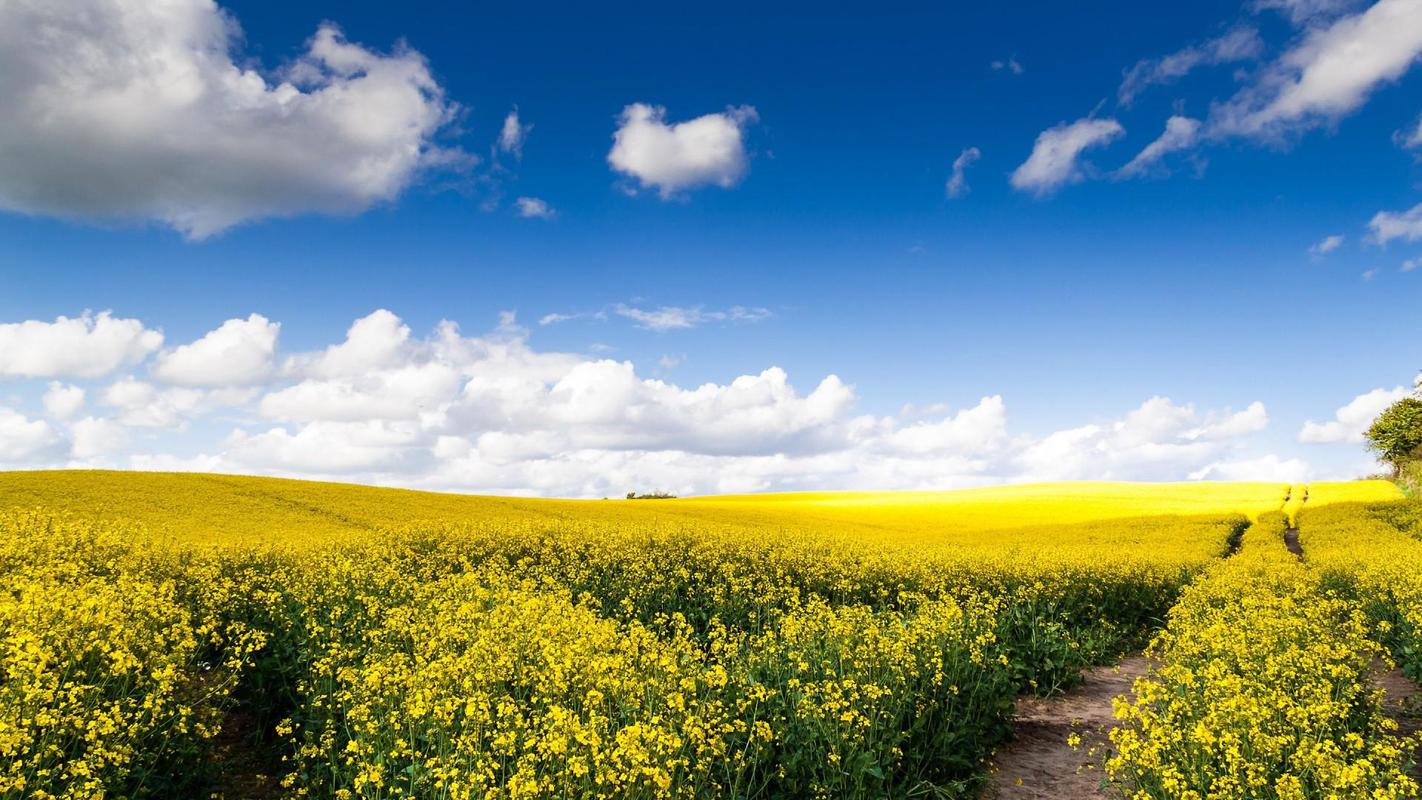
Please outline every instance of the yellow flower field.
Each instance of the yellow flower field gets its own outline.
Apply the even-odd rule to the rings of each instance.
[[[1362,569],[1362,560],[1325,569],[1324,515],[1352,508],[1350,491],[1392,509],[1386,484],[1315,488],[1270,484],[1057,484],[937,493],[815,494],[644,501],[566,501],[471,497],[234,476],[61,472],[0,475],[0,798],[243,796],[231,772],[262,763],[278,796],[322,798],[783,798],[974,797],[986,758],[1009,733],[1015,694],[1060,692],[1089,664],[1106,663],[1165,629],[1153,647],[1165,666],[1126,718],[1113,771],[1122,790],[1152,798],[1227,779],[1211,797],[1408,797],[1402,755],[1361,688],[1375,660],[1403,640],[1378,633],[1390,622],[1408,637],[1407,609],[1377,610],[1417,585]],[[1319,568],[1281,554],[1285,503],[1318,553]],[[1280,726],[1240,740],[1245,721],[1274,714]],[[1237,683],[1227,664],[1268,666],[1252,685]],[[1194,737],[1190,771],[1175,764],[1180,735]],[[247,751],[246,767],[223,759],[234,739]],[[1396,554],[1409,536],[1390,524]]]

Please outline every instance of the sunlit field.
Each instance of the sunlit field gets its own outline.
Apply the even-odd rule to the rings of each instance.
[[[1101,763],[1116,787],[1138,797],[1181,797],[1181,786],[1228,786],[1218,797],[1408,797],[1407,752],[1371,698],[1369,676],[1393,656],[1417,674],[1422,588],[1418,509],[1390,484],[1062,483],[933,493],[803,494],[648,500],[561,501],[462,496],[236,476],[84,472],[0,473],[0,797],[624,798],[974,797],[982,791],[993,749],[1010,737],[1015,697],[1068,691],[1084,669],[1147,646],[1158,666],[1120,706],[1114,751]],[[1310,559],[1286,552],[1282,531],[1295,518]]]

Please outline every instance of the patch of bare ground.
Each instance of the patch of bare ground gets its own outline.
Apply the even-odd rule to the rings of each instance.
[[[240,711],[229,713],[213,743],[213,756],[216,761],[219,778],[211,794],[212,800],[275,800],[285,795],[276,776],[277,768],[262,745],[253,743],[261,737],[256,735],[256,723],[251,715]]]
[[[1062,695],[1046,698],[1023,696],[1017,702],[1012,739],[1000,747],[992,758],[990,780],[983,796],[984,800],[1071,800],[1109,796],[1102,786],[1101,764],[1110,745],[1108,735],[1116,723],[1112,711],[1112,699],[1130,692],[1135,679],[1145,674],[1150,662],[1141,655],[1129,656],[1113,667],[1098,667],[1085,672],[1083,683]],[[1073,732],[1082,739],[1076,748],[1067,741]]]
[[[1394,669],[1378,675],[1375,681],[1376,687],[1384,691],[1383,704],[1383,712],[1398,723],[1398,733],[1404,736],[1422,734],[1422,689],[1399,669]],[[1422,748],[1413,753],[1414,763],[1410,775],[1422,782]]]

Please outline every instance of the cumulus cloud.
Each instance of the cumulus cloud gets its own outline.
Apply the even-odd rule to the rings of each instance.
[[[117,3],[106,0],[17,0],[0,4],[0,141],[0,207],[16,212],[89,220],[162,222],[197,240],[249,220],[311,212],[349,214],[397,197],[424,168],[463,161],[463,153],[438,147],[433,139],[455,113],[421,54],[402,45],[384,54],[347,41],[334,25],[322,24],[300,55],[271,78],[235,50],[242,37],[236,20],[210,0]]]
[[[1165,480],[1204,468],[1229,451],[1229,442],[1263,429],[1269,421],[1263,403],[1253,403],[1243,412],[1200,413],[1192,404],[1180,405],[1165,397],[1152,398],[1117,420],[1058,431],[1025,446],[1018,459],[1027,477],[1036,480],[1100,479],[1123,480]]]
[[[124,425],[112,419],[91,417],[87,417],[74,423],[69,427],[70,443],[70,453],[73,458],[84,460],[93,459],[114,453],[124,448],[129,441],[128,430]]]
[[[285,355],[256,386],[221,386],[203,373],[204,385],[171,385],[124,374],[96,391],[88,404],[81,388],[55,380],[44,394],[45,419],[31,419],[18,411],[0,408],[0,462],[8,466],[78,464],[156,469],[213,470],[352,480],[432,489],[598,497],[656,485],[680,494],[784,489],[935,489],[1037,479],[1075,478],[1180,479],[1191,475],[1271,478],[1280,466],[1245,449],[1249,440],[1270,423],[1264,404],[1253,402],[1240,411],[1200,409],[1158,396],[1123,415],[1037,436],[1011,430],[1007,400],[995,393],[960,408],[932,402],[891,416],[863,412],[856,388],[833,373],[803,384],[775,365],[730,379],[685,386],[644,374],[630,360],[537,350],[511,313],[484,335],[465,335],[450,321],[419,337],[394,312],[379,310],[352,322],[341,341],[306,352]],[[648,323],[756,317],[756,309],[656,313]],[[177,431],[184,432],[182,453],[152,447]],[[199,341],[224,353],[216,344],[236,329],[224,324]],[[275,332],[275,322],[247,316],[241,329]]]
[[[1255,59],[1262,53],[1264,45],[1256,29],[1246,26],[1238,26],[1208,41],[1187,47],[1169,55],[1155,59],[1142,59],[1125,72],[1123,81],[1118,91],[1118,100],[1123,105],[1128,105],[1147,88],[1153,85],[1172,83],[1199,67],[1217,65]]]
[[[517,107],[506,116],[501,127],[498,142],[498,148],[503,152],[511,154],[517,159],[521,159],[524,142],[534,127],[530,124],[523,124],[520,119]]]
[[[1334,251],[1344,243],[1345,237],[1340,234],[1336,234],[1327,236],[1309,248],[1309,252],[1314,255],[1319,256],[1327,254]]]
[[[1311,28],[1298,43],[1261,71],[1257,78],[1228,101],[1216,107],[1210,117],[1213,134],[1275,138],[1337,120],[1361,107],[1376,88],[1401,77],[1416,61],[1422,50],[1422,26],[1416,23],[1422,15],[1422,0],[1380,0],[1362,12],[1342,17],[1327,24]]]
[[[966,181],[965,170],[981,158],[981,151],[976,147],[969,147],[964,149],[952,164],[952,172],[946,184],[946,193],[949,198],[956,198],[966,195],[970,190]]]
[[[1317,444],[1346,442],[1355,443],[1362,442],[1364,433],[1378,415],[1391,404],[1411,393],[1411,389],[1399,386],[1391,389],[1379,388],[1357,396],[1347,404],[1336,410],[1333,420],[1320,423],[1310,420],[1305,422],[1297,435],[1300,442]]]
[[[1310,477],[1312,472],[1310,465],[1305,461],[1296,458],[1284,459],[1272,454],[1256,458],[1214,462],[1190,474],[1191,480],[1242,481],[1258,481],[1295,483],[1304,481]]]
[[[1412,242],[1422,238],[1422,204],[1418,204],[1403,212],[1378,211],[1368,223],[1373,241],[1379,244],[1385,244],[1394,239],[1401,239],[1408,242]]]
[[[153,367],[153,375],[163,381],[177,385],[211,387],[251,385],[263,381],[271,374],[280,325],[255,312],[246,319],[232,319],[195,341],[159,355]]]
[[[86,393],[82,387],[51,381],[42,399],[42,403],[46,413],[49,417],[60,420],[66,420],[77,414],[83,407],[85,403]]]
[[[519,216],[524,218],[551,219],[556,216],[555,210],[544,200],[531,197],[519,197],[516,201],[516,206]]]
[[[1062,186],[1082,180],[1084,176],[1079,160],[1085,150],[1103,145],[1123,134],[1125,129],[1114,119],[1084,118],[1072,123],[1063,123],[1044,131],[1038,136],[1030,157],[1012,173],[1010,180],[1012,187],[1041,196],[1050,194]]]
[[[1150,143],[1117,173],[1123,177],[1131,177],[1145,174],[1158,166],[1160,161],[1168,154],[1191,148],[1197,142],[1202,122],[1180,115],[1173,115],[1167,121],[1166,128],[1162,135]]]
[[[708,114],[691,120],[668,124],[664,107],[635,103],[624,108],[614,138],[614,145],[606,158],[613,169],[637,179],[643,188],[656,188],[664,199],[705,184],[728,188],[737,184],[746,172],[748,160],[744,141],[746,128],[758,120],[757,111],[751,106],[730,107],[725,112]]]
[[[0,376],[97,378],[137,363],[162,346],[162,333],[147,328],[140,320],[116,318],[106,311],[95,315],[87,313],[75,318],[60,316],[53,322],[31,320],[15,323],[0,323]]]
[[[30,420],[15,410],[0,406],[0,463],[14,464],[26,462],[46,452],[61,440],[50,424],[42,420]]]

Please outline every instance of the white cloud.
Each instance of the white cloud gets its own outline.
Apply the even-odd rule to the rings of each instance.
[[[1344,243],[1345,237],[1340,234],[1336,234],[1327,236],[1309,248],[1309,252],[1314,255],[1323,255],[1334,251]]]
[[[72,456],[77,459],[91,459],[119,451],[128,443],[127,429],[121,424],[111,419],[87,417],[74,423],[69,427]]]
[[[197,240],[245,221],[313,212],[348,214],[397,197],[425,167],[462,161],[462,153],[438,148],[432,139],[455,112],[420,54],[403,46],[385,55],[348,42],[332,24],[322,24],[304,51],[272,80],[235,50],[242,37],[235,19],[210,0],[168,0],[162,3],[97,0],[15,0],[0,5],[0,152],[0,207],[24,213],[94,220],[162,222]]]
[[[1196,471],[1189,476],[1193,480],[1281,482],[1294,483],[1304,481],[1312,475],[1312,469],[1308,463],[1300,459],[1283,459],[1271,454],[1259,458],[1214,462]]]
[[[970,190],[965,178],[965,169],[981,158],[981,151],[976,147],[968,147],[961,151],[960,155],[953,161],[951,174],[946,184],[946,193],[949,198],[956,198],[966,195]]]
[[[1321,423],[1310,421],[1305,422],[1298,434],[1298,441],[1306,443],[1335,443],[1344,442],[1357,443],[1363,441],[1363,434],[1379,414],[1391,404],[1411,393],[1411,389],[1399,386],[1392,389],[1379,388],[1357,396],[1336,411],[1333,420]]]
[[[25,462],[45,453],[59,441],[59,437],[51,426],[43,420],[31,420],[11,409],[0,406],[0,463],[16,464]]]
[[[501,151],[511,154],[521,160],[523,146],[529,134],[534,127],[530,124],[526,125],[521,123],[517,108],[514,108],[505,118],[502,124],[498,141],[498,146]]]
[[[995,60],[990,63],[991,68],[995,71],[1008,71],[1015,75],[1019,75],[1023,74],[1025,70],[1015,56],[1004,59]]]
[[[746,128],[759,119],[756,110],[750,106],[732,107],[721,113],[708,114],[688,121],[667,124],[665,108],[635,102],[624,109],[614,136],[614,144],[607,158],[612,168],[637,179],[644,188],[657,188],[663,198],[673,197],[681,191],[704,185],[715,185],[725,188],[733,186],[742,178],[748,166],[743,134]]]
[[[1379,85],[1396,80],[1412,67],[1422,49],[1422,0],[1379,0],[1363,12],[1340,18],[1325,26],[1312,28],[1300,42],[1263,70],[1254,82],[1216,109],[1210,118],[1214,135],[1239,135],[1273,138],[1337,120],[1359,108]]]
[[[1369,223],[1373,241],[1379,244],[1385,244],[1395,238],[1410,242],[1422,239],[1422,204],[1418,204],[1404,212],[1393,212],[1381,211],[1376,213]]]
[[[393,366],[403,361],[411,348],[410,329],[393,313],[383,308],[353,322],[347,331],[345,340],[318,353],[298,356],[288,360],[285,367],[286,372],[324,378],[360,376],[368,372]]]
[[[235,389],[206,390],[184,387],[161,389],[147,382],[127,375],[107,386],[101,396],[102,403],[117,410],[117,421],[126,426],[148,428],[185,429],[191,419],[222,407],[242,404],[252,397],[251,390]]]
[[[1403,272],[1410,272],[1422,265],[1422,258],[1412,258],[1406,260],[1401,264],[1400,271]]]
[[[1168,119],[1164,132],[1148,145],[1127,164],[1118,171],[1119,176],[1128,177],[1144,174],[1156,167],[1162,158],[1171,153],[1190,148],[1197,142],[1201,125],[1198,120],[1179,115],[1173,115]]]
[[[641,374],[631,361],[537,350],[511,314],[485,335],[467,336],[448,321],[421,338],[391,311],[379,310],[351,324],[343,340],[312,352],[289,354],[261,388],[165,387],[125,374],[95,393],[97,411],[71,424],[28,419],[16,411],[0,411],[0,460],[9,465],[52,465],[70,462],[155,469],[250,472],[477,492],[601,496],[659,487],[681,494],[782,489],[933,489],[1050,478],[1180,479],[1196,473],[1216,477],[1253,460],[1269,463],[1245,446],[1270,420],[1262,402],[1238,410],[1205,410],[1157,397],[1124,415],[1038,436],[1011,430],[1005,398],[993,394],[962,408],[931,402],[888,417],[862,412],[856,389],[833,373],[801,388],[775,366],[725,380],[685,386]],[[51,420],[81,415],[77,388],[55,382],[47,408]],[[756,309],[696,310],[702,319],[726,320],[756,316]],[[183,432],[183,453],[161,448],[171,432]]]
[[[539,198],[527,197],[519,197],[516,201],[517,212],[521,218],[553,219],[556,215],[555,210],[549,206],[547,202]]]
[[[263,381],[271,374],[280,325],[254,312],[246,319],[230,319],[198,340],[159,355],[152,370],[154,376],[163,381],[177,385],[212,387],[251,385]]]
[[[1420,117],[1410,130],[1399,131],[1393,136],[1398,145],[1404,148],[1412,150],[1422,149],[1422,117]]]
[[[1359,0],[1255,0],[1253,6],[1256,11],[1275,10],[1285,15],[1295,24],[1313,23],[1321,19],[1327,19],[1350,10],[1359,4]]]
[[[1153,397],[1120,419],[1058,431],[1025,446],[1018,459],[1025,478],[1035,480],[1100,479],[1117,480],[1151,480],[1174,479],[1198,471],[1230,451],[1231,444],[1267,425],[1267,414],[1262,403],[1254,402],[1244,411],[1233,414],[1226,412],[1200,413],[1191,405],[1178,405],[1164,397]]]
[[[1124,128],[1114,119],[1084,118],[1069,124],[1063,123],[1042,132],[1037,138],[1030,157],[1012,173],[1010,180],[1012,187],[1041,196],[1047,195],[1064,185],[1082,180],[1083,174],[1079,161],[1082,152],[1090,148],[1104,145],[1124,133]]]
[[[1380,270],[1377,268],[1370,268],[1370,269],[1363,271],[1360,276],[1363,281],[1371,281],[1379,274]]]
[[[63,384],[56,381],[51,381],[42,399],[42,403],[46,414],[52,418],[60,420],[67,420],[79,412],[84,407],[86,394],[85,390],[77,386]]]
[[[1154,85],[1171,83],[1183,77],[1198,67],[1224,64],[1257,58],[1263,50],[1263,42],[1254,28],[1240,25],[1217,37],[1197,45],[1193,45],[1158,59],[1143,59],[1125,72],[1124,79],[1118,91],[1118,99],[1121,104],[1128,105],[1147,88]]]
[[[654,309],[646,309],[619,304],[613,308],[615,314],[632,320],[640,327],[656,331],[667,331],[693,328],[705,323],[722,321],[755,323],[762,321],[774,315],[766,308],[735,306],[723,311],[708,311],[700,307],[661,306]],[[550,319],[545,315],[544,320]]]
[[[60,316],[53,323],[35,320],[0,324],[0,376],[97,378],[139,362],[161,346],[164,338],[160,332],[146,328],[140,320],[115,318],[107,311],[95,315],[86,313],[76,318]]]

